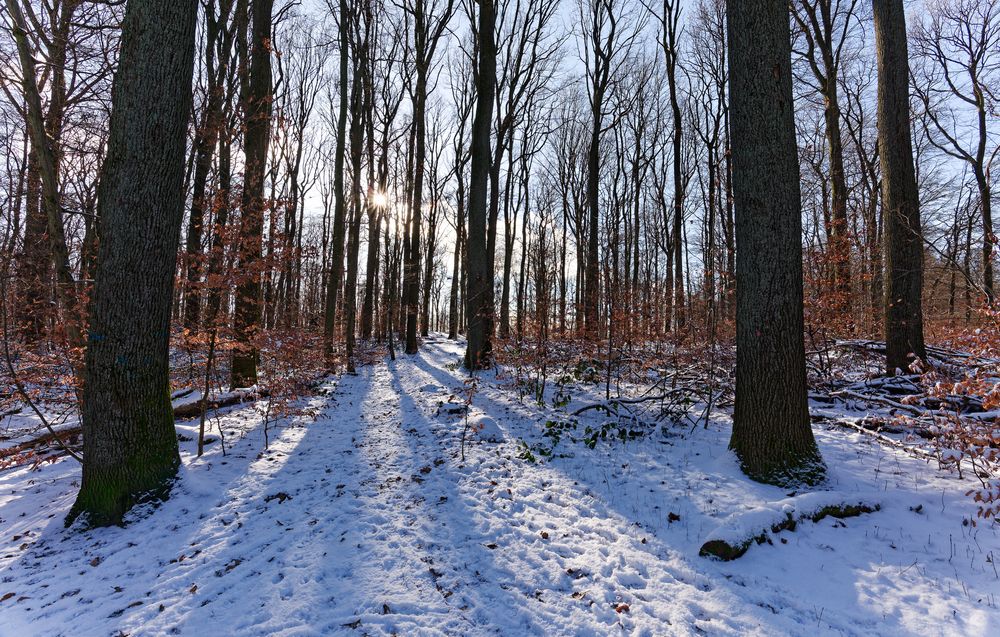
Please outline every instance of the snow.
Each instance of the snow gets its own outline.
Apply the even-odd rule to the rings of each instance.
[[[1000,583],[995,566],[1000,554],[1000,534],[995,526],[968,523],[976,508],[964,492],[976,485],[841,427],[815,430],[830,476],[824,491],[794,494],[744,479],[728,447],[728,417],[718,412],[707,428],[678,425],[629,442],[599,441],[593,450],[564,436],[551,460],[531,462],[518,457],[519,445],[547,444],[544,422],[603,398],[602,386],[567,386],[573,400],[562,412],[519,397],[505,372],[481,374],[469,413],[470,423],[489,423],[501,433],[499,444],[469,437],[464,463],[459,454],[464,415],[441,408],[466,401],[460,345],[437,338],[417,354],[331,381],[308,403],[315,415],[272,424],[266,451],[260,417],[249,405],[210,419],[214,441],[201,459],[194,457],[197,422],[178,422],[184,466],[168,502],[135,512],[126,527],[82,531],[62,528],[79,483],[79,466],[70,459],[0,473],[0,635],[269,635],[990,635],[1000,623]],[[728,563],[698,557],[699,546],[717,529],[748,528],[791,507],[801,512],[832,500],[878,501],[881,511],[852,518],[804,523]],[[577,427],[601,425],[603,415],[591,409]],[[227,455],[223,457],[217,426],[226,431]]]

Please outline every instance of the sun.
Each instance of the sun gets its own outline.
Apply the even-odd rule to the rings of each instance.
[[[379,208],[385,208],[388,204],[388,197],[386,193],[382,191],[376,190],[371,193],[369,199],[372,206]]]

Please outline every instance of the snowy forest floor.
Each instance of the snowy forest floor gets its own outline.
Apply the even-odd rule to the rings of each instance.
[[[878,501],[882,510],[843,520],[829,518],[774,535],[736,561],[720,562],[698,556],[704,539],[729,517],[776,502],[793,494],[746,480],[728,448],[729,416],[716,413],[708,426],[667,425],[632,441],[598,440],[592,449],[567,432],[552,458],[529,460],[524,452],[552,442],[551,423],[560,415],[601,399],[603,387],[578,385],[565,408],[543,407],[520,396],[505,374],[483,373],[471,400],[470,424],[494,423],[471,436],[463,463],[460,448],[464,417],[448,413],[466,400],[461,346],[432,336],[418,355],[361,368],[358,375],[333,379],[307,400],[311,414],[272,423],[267,450],[259,413],[245,405],[212,419],[214,442],[196,459],[197,421],[179,422],[183,468],[167,503],[135,512],[126,527],[81,531],[62,527],[80,480],[80,465],[70,459],[0,472],[0,635],[992,635],[1000,625],[1000,529],[969,523],[976,509],[965,493],[975,484],[842,427],[814,426],[829,471],[828,490]],[[602,415],[596,409],[578,418],[598,428]],[[215,426],[228,433],[224,457]]]

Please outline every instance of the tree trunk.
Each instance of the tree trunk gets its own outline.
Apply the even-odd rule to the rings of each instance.
[[[404,289],[403,293],[405,305],[405,352],[412,355],[417,353],[418,349],[417,337],[420,283],[420,233],[422,217],[423,185],[426,155],[426,130],[427,69],[419,65],[416,71],[416,81],[413,102],[414,143],[413,176],[409,245],[404,266]]]
[[[347,360],[347,372],[355,373],[354,354],[356,340],[357,288],[360,241],[360,228],[362,216],[362,203],[361,174],[364,132],[364,118],[363,95],[360,68],[366,68],[363,61],[355,70],[352,89],[352,118],[350,136],[351,168],[351,203],[352,209],[348,232],[347,261],[347,268],[344,297],[344,331]]]
[[[205,9],[213,14],[206,17],[205,65],[208,78],[207,97],[201,124],[196,132],[194,144],[195,150],[195,164],[192,191],[192,200],[187,232],[185,249],[187,261],[185,279],[184,328],[195,332],[199,327],[201,316],[201,293],[199,285],[202,268],[202,245],[208,178],[211,171],[213,156],[218,138],[218,130],[222,123],[223,86],[226,64],[216,65],[215,53],[220,30],[219,18],[214,15],[214,1]],[[222,21],[228,20],[231,0],[225,0],[223,4]]]
[[[49,281],[51,276],[51,264],[46,216],[40,205],[41,201],[41,179],[36,152],[33,147],[28,155],[25,180],[25,225],[22,256],[19,261],[18,274],[22,292],[18,308],[20,332],[29,346],[38,343],[44,338],[48,301],[50,297]]]
[[[991,188],[989,178],[983,168],[976,168],[976,179],[980,197],[984,236],[982,250],[983,272],[983,286],[988,304],[992,305],[995,300],[993,258],[993,245],[997,240],[993,229]]]
[[[235,294],[235,313],[233,326],[235,341],[231,367],[231,386],[235,388],[248,387],[257,383],[258,352],[256,343],[261,324],[261,279],[260,266],[265,208],[264,188],[272,109],[271,47],[270,43],[273,0],[252,0],[253,23],[249,86],[244,106],[245,118],[244,150],[245,154],[244,184],[241,209],[242,214],[239,257],[242,277]]]
[[[344,273],[344,257],[346,230],[346,198],[344,190],[344,176],[349,99],[348,94],[349,70],[349,9],[347,0],[341,0],[339,22],[340,34],[339,93],[339,106],[334,167],[334,209],[333,234],[324,315],[324,350],[328,363],[332,362],[334,339],[341,281]]]
[[[490,142],[496,79],[496,45],[494,39],[495,8],[493,0],[480,0],[478,22],[479,54],[475,113],[472,127],[470,168],[467,264],[468,275],[466,295],[467,313],[467,348],[464,364],[470,370],[481,369],[489,365],[491,356],[491,326],[488,315],[492,307],[493,263],[487,248],[488,185],[491,162]]]
[[[82,417],[84,446],[82,486],[66,523],[85,513],[91,525],[119,524],[125,512],[135,503],[149,497],[165,497],[180,463],[169,389],[169,345],[171,298],[183,211],[186,134],[190,109],[197,7],[195,0],[130,0],[124,17],[119,70],[115,75],[109,137],[99,196],[101,237],[89,328]]]
[[[365,340],[371,339],[373,331],[373,326],[375,295],[375,282],[379,266],[381,211],[374,206],[368,205],[368,240],[366,264],[365,286],[361,316],[361,338]]]
[[[22,88],[26,104],[27,128],[37,160],[41,183],[42,208],[45,213],[50,252],[55,269],[57,282],[57,295],[65,311],[64,327],[71,347],[82,348],[84,344],[77,307],[76,282],[71,267],[63,222],[58,183],[59,171],[58,152],[55,146],[58,140],[51,138],[46,128],[35,71],[35,61],[29,46],[24,18],[17,0],[7,0],[7,6],[13,22],[12,32],[14,36],[22,72]],[[58,114],[61,121],[61,106]]]
[[[592,98],[593,100],[590,145],[588,152],[587,195],[589,222],[585,277],[584,308],[584,329],[588,337],[596,339],[598,332],[599,304],[599,269],[600,175],[600,151],[599,147],[602,124],[602,106],[603,96],[598,90]]]
[[[885,221],[885,310],[886,370],[891,375],[899,368],[906,374],[914,357],[926,360],[922,324],[923,251],[918,189],[915,176],[910,128],[909,75],[905,14],[902,0],[873,0],[878,72],[878,137]]]
[[[789,16],[787,1],[767,0],[751,3],[727,0],[732,123],[733,186],[736,214],[737,272],[737,384],[733,431],[730,443],[745,473],[754,480],[777,484],[816,483],[823,478],[824,468],[811,431],[807,399],[803,329],[803,288],[799,178],[793,107]]]
[[[847,188],[845,178],[842,137],[840,127],[841,118],[835,69],[829,69],[825,89],[825,106],[824,115],[830,167],[831,231],[831,253],[834,263],[836,299],[836,305],[846,316],[850,315],[852,287],[851,283],[849,226],[847,212]]]
[[[456,241],[454,250],[452,274],[449,303],[449,326],[448,339],[453,340],[457,339],[459,328],[459,294],[461,278],[461,272],[463,268],[462,249],[465,239],[465,209],[464,177],[459,169],[456,173],[457,180],[456,207]]]

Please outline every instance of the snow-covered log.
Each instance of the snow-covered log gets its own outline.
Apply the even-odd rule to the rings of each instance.
[[[785,499],[730,516],[706,537],[699,554],[727,561],[739,558],[754,544],[761,544],[768,541],[769,533],[776,533],[786,530],[794,530],[801,521],[816,522],[826,517],[847,518],[880,510],[880,504],[875,498],[834,492],[813,492]]]

